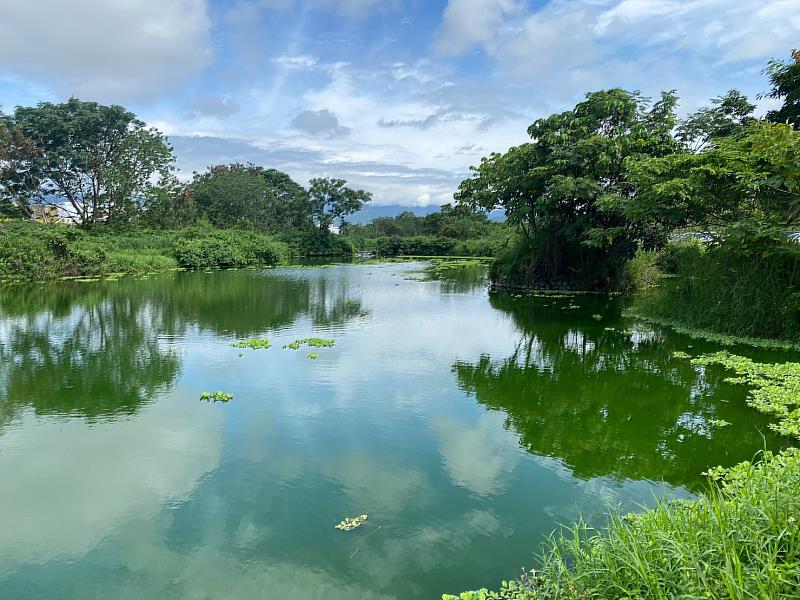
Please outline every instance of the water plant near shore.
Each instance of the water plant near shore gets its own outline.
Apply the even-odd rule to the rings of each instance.
[[[777,455],[765,451],[759,464],[744,462],[730,469],[712,468],[706,473],[711,484],[707,495],[692,501],[661,501],[652,509],[639,514],[612,513],[605,528],[595,529],[583,521],[554,534],[545,545],[539,557],[540,568],[515,580],[504,582],[498,591],[478,590],[454,596],[445,594],[442,600],[525,600],[641,598],[712,598],[719,599],[766,598],[781,600],[796,598],[800,583],[800,449],[790,449]]]
[[[346,518],[334,527],[337,529],[345,531],[351,531],[361,526],[368,519],[368,515],[365,514],[351,518]]]

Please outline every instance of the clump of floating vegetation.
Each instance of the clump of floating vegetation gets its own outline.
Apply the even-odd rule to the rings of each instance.
[[[201,392],[200,399],[201,401],[212,402],[216,403],[217,402],[227,403],[233,399],[233,394],[228,393],[219,391],[213,392],[206,392]]]
[[[263,349],[267,349],[271,347],[271,343],[270,340],[263,338],[253,338],[255,339],[244,340],[232,345],[235,348],[241,348],[239,349],[249,348],[255,350]]]
[[[282,347],[286,349],[298,350],[304,345],[311,347],[333,347],[335,343],[334,340],[315,337],[309,337],[296,340]]]
[[[351,531],[359,527],[368,519],[368,515],[362,515],[351,518],[346,518],[334,527],[337,529],[345,531]]]
[[[726,427],[731,425],[731,423],[725,420],[721,419],[712,419],[708,423],[713,427],[715,427],[719,428]]]
[[[779,433],[800,438],[800,363],[758,363],[748,358],[723,352],[701,356],[691,360],[692,364],[700,366],[718,365],[736,373],[736,377],[727,378],[725,382],[752,386],[746,403],[760,412],[778,417],[778,422],[770,425],[770,428]]]
[[[318,358],[318,354],[316,353],[310,353],[306,356],[310,359],[315,360]]]
[[[417,278],[406,278],[407,280],[428,281],[446,277],[468,268],[485,267],[493,260],[481,257],[471,257],[469,258],[438,258],[429,260],[429,266],[417,270],[404,272],[408,275],[415,275],[420,276]]]
[[[600,314],[593,314],[592,317],[594,320],[599,321],[603,319],[603,316]]]

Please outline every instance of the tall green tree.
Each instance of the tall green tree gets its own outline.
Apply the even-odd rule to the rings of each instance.
[[[311,227],[311,208],[306,190],[283,172],[250,164],[213,165],[205,173],[196,173],[190,187],[191,196],[200,214],[208,218],[210,222],[219,227],[239,227],[250,228],[269,233]]]
[[[347,216],[360,210],[366,202],[371,200],[372,194],[363,190],[354,190],[348,187],[346,180],[330,178],[316,178],[311,180],[309,193],[313,218],[321,231],[328,231],[333,223],[337,219],[343,224]]]
[[[625,164],[629,158],[669,155],[679,147],[671,132],[676,125],[675,110],[677,99],[674,93],[665,91],[657,102],[620,89],[592,92],[572,110],[535,121],[528,130],[532,142],[483,159],[480,166],[472,168],[473,176],[461,183],[455,196],[457,203],[486,210],[503,209],[510,223],[516,225],[526,238],[514,256],[507,258],[503,275],[509,285],[533,286],[555,284],[566,287],[611,288],[619,284],[624,264],[634,254],[638,242],[655,243],[654,232],[645,226],[634,226],[615,206],[604,201],[607,196],[628,196],[635,193],[627,179]]]
[[[160,179],[167,178],[173,164],[172,152],[163,135],[154,128],[149,128],[132,113],[118,105],[106,106],[72,98],[63,104],[41,103],[35,107],[18,107],[13,114],[4,120],[14,133],[7,139],[5,153],[13,167],[3,169],[0,178],[0,193],[29,212],[32,203],[55,204],[68,203],[70,218],[76,223],[87,227],[98,221],[124,221],[136,216],[141,210],[143,200]]]
[[[690,115],[678,125],[676,138],[683,143],[689,151],[697,152],[713,140],[741,132],[744,127],[755,120],[753,113],[756,107],[746,96],[737,90],[732,89],[727,94],[711,99],[712,107],[703,107]]]
[[[800,212],[800,132],[785,123],[754,122],[744,128],[740,135],[724,137],[713,141],[698,154],[683,152],[664,157],[656,157],[628,162],[628,174],[637,192],[634,196],[618,198],[620,208],[627,217],[636,222],[655,223],[669,230],[679,227],[693,226],[711,232],[721,239],[731,237],[760,248],[768,239],[784,239],[783,230],[797,223]]]
[[[773,60],[769,62],[766,71],[773,89],[764,96],[766,97],[783,101],[781,108],[768,112],[767,117],[770,121],[778,123],[788,123],[800,129],[800,50],[793,50],[791,54],[792,60],[788,61]]]

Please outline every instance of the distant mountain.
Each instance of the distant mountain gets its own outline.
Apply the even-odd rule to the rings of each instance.
[[[407,211],[411,212],[417,216],[423,216],[440,211],[440,207],[432,205],[423,207],[417,206],[385,205],[371,205],[367,204],[359,212],[347,217],[348,222],[356,224],[365,224],[369,223],[374,219],[384,217],[395,217],[403,212]],[[505,216],[502,211],[493,211],[490,215],[490,220],[495,221],[505,221]]]

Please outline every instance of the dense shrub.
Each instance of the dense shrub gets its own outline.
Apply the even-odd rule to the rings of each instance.
[[[675,274],[687,268],[687,265],[694,265],[699,261],[705,252],[706,246],[697,239],[688,239],[690,240],[673,241],[668,243],[664,248],[659,251],[657,258],[657,265],[664,273]]]
[[[174,239],[174,253],[179,265],[185,268],[214,268],[237,267],[252,265],[271,265],[279,262],[288,254],[285,245],[274,241],[268,237],[251,231],[229,230],[191,229],[179,233]]]
[[[767,598],[778,600],[797,598],[800,578],[800,451],[792,449],[776,456],[766,453],[761,464],[744,463],[728,470],[712,469],[709,473],[712,485],[707,495],[695,501],[663,501],[655,508],[636,515],[612,514],[607,528],[596,530],[582,522],[553,536],[539,558],[540,570],[513,581],[504,583],[498,592],[479,591],[460,594],[461,600],[480,600],[491,598],[526,600],[641,598],[713,598],[718,599]],[[457,600],[447,594],[444,599]]]
[[[434,236],[416,236],[412,237],[386,237],[378,238],[377,243],[377,251],[380,256],[398,256],[402,255],[413,256],[442,256],[451,255],[457,241],[449,238]]]
[[[316,230],[304,232],[285,233],[278,238],[288,244],[293,255],[305,257],[325,256],[340,257],[351,257],[355,251],[353,243],[346,237]]]

